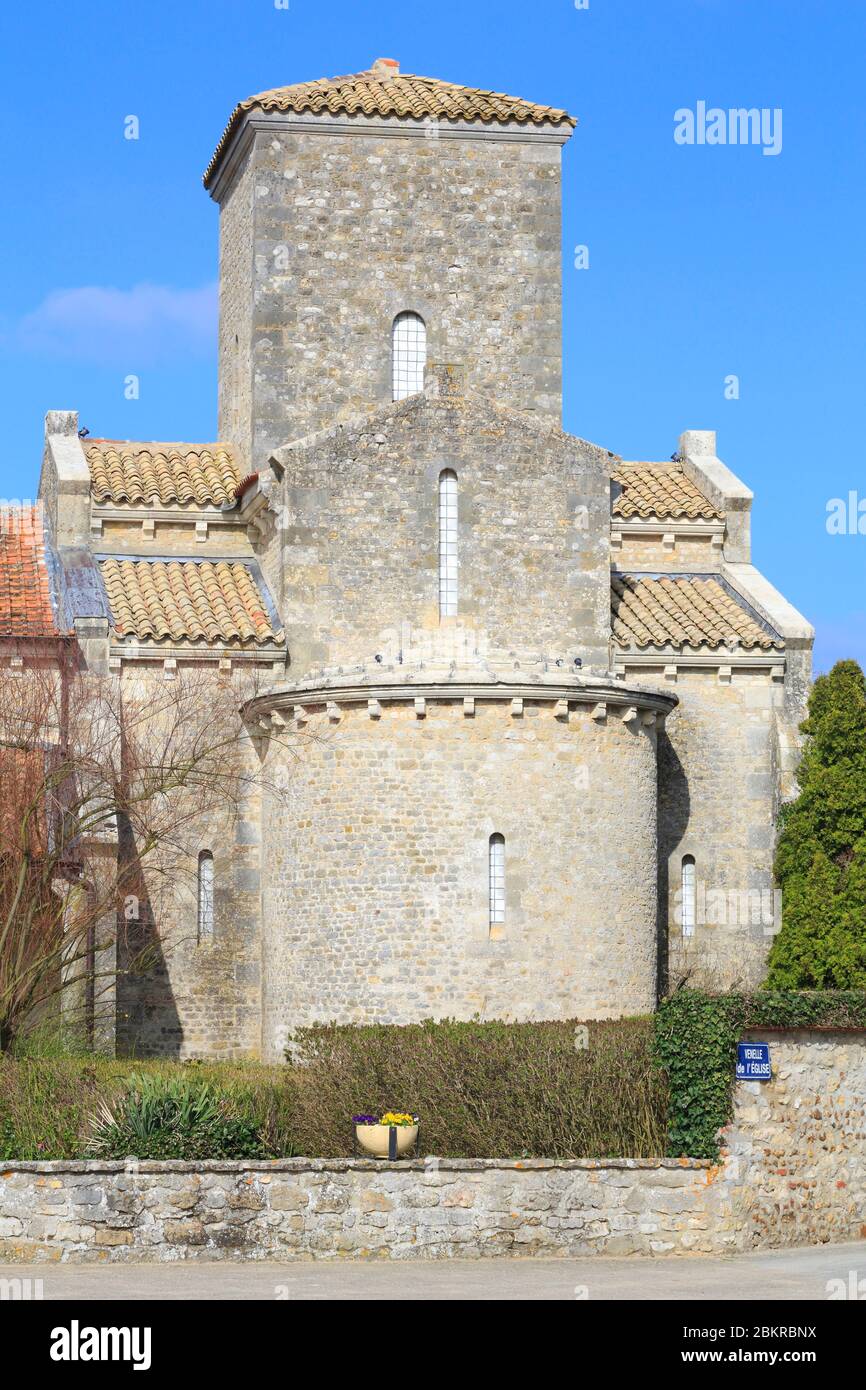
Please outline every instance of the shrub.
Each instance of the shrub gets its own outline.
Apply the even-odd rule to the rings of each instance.
[[[857,662],[844,660],[816,680],[809,699],[808,717],[800,727],[806,739],[798,772],[799,796],[782,810],[775,868],[782,891],[782,926],[769,955],[768,985],[774,989],[849,989],[866,987],[866,680]]]
[[[400,1110],[420,1114],[420,1150],[452,1157],[657,1157],[665,1151],[666,1080],[653,1059],[651,1017],[586,1024],[571,1022],[514,1023],[442,1022],[408,1026],[355,1027],[330,1025],[300,1031],[293,1042],[294,1065],[270,1066],[253,1063],[126,1062],[96,1058],[0,1058],[0,1157],[16,1159],[73,1158],[86,1154],[96,1114],[105,1122],[101,1155],[149,1157],[292,1156],[350,1156],[353,1152],[352,1114]],[[149,1084],[158,1098],[173,1077],[191,1086],[205,1085],[226,1104],[225,1113],[249,1125],[260,1148],[244,1154],[211,1124],[187,1143],[173,1127],[149,1127],[129,1097]]]
[[[244,1062],[187,1064],[168,1061],[134,1063],[98,1058],[0,1058],[0,1158],[25,1160],[81,1157],[92,1134],[93,1118],[103,1102],[112,1107],[129,1091],[136,1077],[170,1080],[179,1076],[209,1085],[230,1103],[233,1111],[259,1133],[264,1151],[275,1156],[289,1156],[296,1152],[292,1142],[291,1108],[292,1094],[287,1082],[287,1067]]]
[[[92,1123],[92,1134],[85,1147],[91,1156],[119,1160],[131,1155],[141,1159],[228,1159],[257,1158],[267,1156],[262,1137],[255,1125],[240,1115],[230,1099],[206,1083],[192,1081],[187,1075],[170,1078],[145,1074],[131,1078],[126,1092],[112,1103],[102,1099]]]
[[[294,1137],[300,1153],[342,1157],[353,1153],[351,1115],[398,1110],[420,1115],[420,1150],[446,1157],[645,1157],[663,1154],[667,1087],[652,1058],[652,1019],[637,1018],[582,1025],[573,1021],[520,1023],[443,1021],[404,1026],[320,1026],[296,1031],[289,1049],[297,1064],[292,1070]]]
[[[655,1053],[668,1078],[669,1104],[667,1123],[667,1152],[669,1156],[717,1159],[719,1155],[718,1132],[731,1118],[735,1063],[743,1010],[740,995],[710,996],[700,991],[683,989],[660,1003],[655,1022]]]
[[[0,1055],[0,1158],[30,1160],[81,1156],[82,1148],[81,1133],[89,1110],[96,1105],[103,1090],[97,1075],[97,1064],[88,1059],[20,1060]]]

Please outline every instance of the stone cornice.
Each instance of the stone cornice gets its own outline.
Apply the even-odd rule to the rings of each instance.
[[[372,678],[332,677],[277,686],[255,697],[243,707],[244,717],[249,721],[268,721],[273,715],[295,717],[298,710],[307,711],[323,707],[366,706],[375,718],[374,707],[389,704],[414,704],[420,714],[427,703],[471,703],[473,713],[475,702],[512,704],[512,713],[521,713],[523,703],[559,705],[561,715],[566,718],[569,706],[592,705],[595,718],[605,717],[608,706],[626,719],[645,715],[666,717],[677,704],[677,697],[668,692],[601,678],[582,681],[522,678],[495,680],[467,676],[441,680],[417,673],[407,680],[379,680]]]
[[[216,645],[189,645],[147,644],[140,641],[135,643],[111,642],[109,648],[109,658],[112,665],[135,663],[163,663],[167,661],[200,662],[230,661],[234,665],[244,664],[273,665],[284,666],[288,654],[286,645],[260,646],[245,649]]]
[[[2,1167],[6,1173],[128,1175],[229,1173],[270,1175],[276,1173],[380,1172],[434,1174],[442,1171],[465,1172],[507,1171],[514,1172],[589,1170],[594,1171],[679,1171],[704,1170],[714,1166],[710,1159],[676,1158],[621,1159],[485,1158],[468,1159],[446,1158],[430,1158],[405,1158],[395,1162],[373,1158],[321,1158],[297,1157],[265,1160],[113,1160],[91,1159],[41,1160],[3,1160]]]
[[[720,519],[651,517],[643,518],[621,518],[614,515],[611,519],[611,532],[618,532],[625,535],[654,536],[670,532],[684,536],[706,536],[725,535],[725,522]]]
[[[151,520],[176,523],[192,523],[203,520],[210,524],[242,526],[242,521],[238,512],[225,510],[217,506],[164,507],[160,506],[105,504],[92,502],[91,513],[94,518],[117,522]]]
[[[784,651],[774,650],[738,651],[730,649],[691,651],[671,647],[636,650],[617,650],[614,660],[615,669],[619,672],[638,669],[664,669],[666,679],[671,679],[675,671],[690,669],[715,670],[728,673],[734,669],[769,672],[774,679],[783,679],[787,668],[786,657]]]
[[[325,114],[319,116],[289,112],[269,112],[254,109],[245,113],[232,136],[206,186],[211,197],[218,202],[225,196],[257,133],[273,135],[277,133],[404,138],[427,140],[470,140],[497,143],[525,143],[563,146],[573,133],[572,127],[529,125],[517,122],[489,124],[430,118],[426,120]]]

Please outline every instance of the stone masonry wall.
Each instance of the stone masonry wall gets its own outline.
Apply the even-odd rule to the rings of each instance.
[[[866,1239],[866,1034],[804,1031],[752,1033],[746,1036],[769,1043],[773,1074],[771,1082],[737,1082],[734,1121],[725,1134],[728,1173],[740,1190],[737,1209],[741,1225],[740,1242],[744,1249]]]
[[[174,555],[185,558],[208,560],[216,558],[254,558],[254,551],[244,526],[211,524],[205,537],[196,534],[195,525],[202,517],[207,518],[207,510],[190,508],[175,520],[158,519],[151,522],[153,533],[143,534],[141,520],[107,519],[103,521],[101,535],[93,544],[93,553],[165,558]]]
[[[714,1183],[712,1171],[705,1162],[442,1160],[378,1163],[374,1160],[294,1160],[271,1163],[142,1163],[136,1166],[90,1162],[7,1164],[0,1173],[0,1260],[152,1260],[203,1259],[420,1258],[520,1255],[655,1254],[733,1249],[737,1239],[726,1190]]]
[[[255,188],[254,160],[249,153],[233,182],[231,193],[221,209],[219,246],[218,429],[220,439],[235,444],[250,471],[266,463],[265,457],[252,464],[253,361],[254,229],[253,219]]]
[[[718,571],[721,551],[709,535],[694,536],[676,532],[675,522],[670,522],[670,531],[674,536],[674,543],[670,547],[664,543],[664,530],[662,525],[656,535],[623,534],[620,542],[612,546],[612,560],[615,568],[625,573],[636,572],[684,572],[709,573]],[[617,532],[616,518],[612,518],[611,531]]]
[[[772,936],[774,880],[772,870],[779,791],[776,763],[777,721],[784,718],[784,687],[765,672],[734,669],[729,682],[720,681],[716,670],[679,670],[676,682],[669,686],[681,699],[659,739],[659,843],[661,932],[667,943],[667,976],[671,985],[688,974],[691,983],[718,989],[734,986],[749,988],[761,984]],[[697,886],[697,919],[692,937],[685,936],[679,916],[682,858],[694,856]],[[643,670],[644,680],[656,675]]]
[[[119,945],[122,965],[124,937],[128,932],[131,957],[147,949],[149,970],[120,975],[117,984],[117,1054],[150,1057],[247,1057],[259,1055],[261,1030],[261,940],[260,885],[261,823],[260,792],[254,778],[258,765],[250,744],[239,780],[233,788],[241,799],[221,810],[179,818],[178,828],[150,855],[140,861],[137,881],[130,881],[129,890],[139,898],[138,919],[123,923]],[[235,707],[249,687],[249,678],[240,672],[228,683],[215,671],[202,678],[200,718],[223,701]],[[197,884],[198,856],[202,849],[214,855],[213,935],[199,940]],[[165,680],[161,670],[150,676],[138,668],[125,667],[120,678],[135,699],[145,695],[153,682],[156,704]],[[153,746],[159,756],[161,734],[155,725]]]
[[[222,201],[220,237],[220,435],[241,445],[252,468],[263,468],[272,449],[332,423],[344,414],[367,410],[391,399],[391,330],[394,317],[404,309],[420,313],[427,325],[429,361],[464,362],[474,390],[558,421],[561,414],[561,356],[560,145],[531,139],[437,138],[437,128],[393,135],[333,134],[325,121],[322,132],[258,131],[245,166]]]
[[[613,706],[604,722],[591,718],[591,705],[579,706],[566,721],[556,717],[553,702],[525,700],[522,715],[514,717],[509,700],[476,699],[474,714],[466,717],[462,701],[429,700],[421,719],[411,703],[383,704],[381,718],[370,718],[365,703],[344,709],[336,726],[321,712],[310,717],[295,754],[280,747],[264,771],[267,785],[285,784],[287,793],[266,805],[264,819],[264,1056],[279,1056],[288,1030],[314,1021],[405,1022],[433,1016],[505,1018],[608,1017],[650,1011],[655,1003],[656,726],[626,726]],[[506,837],[506,922],[492,940],[488,914],[488,843],[494,832]]]

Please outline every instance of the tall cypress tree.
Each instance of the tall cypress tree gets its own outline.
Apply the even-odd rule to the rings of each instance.
[[[837,663],[829,673],[816,679],[809,701],[808,715],[800,729],[805,736],[803,754],[798,773],[800,794],[783,809],[775,863],[776,876],[782,890],[782,926],[769,955],[768,988],[866,988],[866,677],[857,662],[850,660]]]

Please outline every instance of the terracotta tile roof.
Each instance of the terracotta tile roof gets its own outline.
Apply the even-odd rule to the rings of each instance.
[[[438,79],[399,72],[399,66],[391,60],[378,60],[374,68],[351,75],[320,79],[267,90],[240,102],[235,108],[203,178],[204,186],[208,186],[225,149],[244,113],[252,109],[298,113],[373,116],[422,119],[430,118],[498,124],[513,122],[528,125],[576,126],[576,120],[565,111],[504,94],[455,84]]]
[[[765,629],[760,623],[718,578],[707,576],[671,576],[649,577],[614,574],[612,578],[611,609],[614,642],[622,649],[672,646],[716,649],[722,647],[771,650],[784,646],[779,638]]]
[[[612,482],[619,485],[620,491],[615,487],[611,515],[625,519],[655,517],[717,520],[724,517],[687,476],[680,465],[675,463],[623,462],[612,473]]]
[[[83,445],[91,475],[93,496],[97,502],[220,505],[233,499],[242,476],[230,445],[223,443],[205,444],[138,442],[89,438]]]
[[[266,602],[249,566],[242,561],[147,560],[112,557],[100,560],[100,569],[110,606],[114,627],[119,635],[157,641],[202,641],[219,644],[282,642],[283,632],[273,628]]]
[[[0,507],[0,638],[56,637],[61,635],[53,608],[40,505]]]

